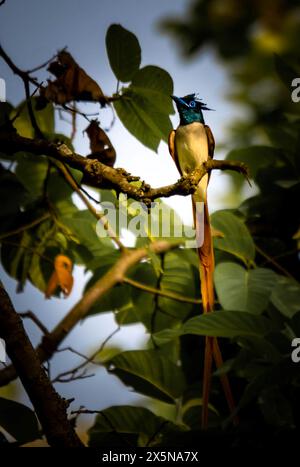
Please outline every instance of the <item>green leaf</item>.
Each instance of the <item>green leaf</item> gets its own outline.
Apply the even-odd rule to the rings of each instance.
[[[99,279],[107,270],[111,268],[120,257],[120,253],[117,249],[112,249],[112,251],[103,251],[103,254],[97,257],[93,257],[93,259],[87,263],[86,268],[94,272],[93,276],[88,283],[87,287],[95,283],[95,281]]]
[[[248,271],[238,264],[229,262],[227,263],[221,263],[216,266],[215,273],[215,283],[218,297],[221,304],[224,309],[231,310],[247,311],[252,313],[259,314],[267,307],[271,293],[277,279],[277,275],[271,270],[263,268],[258,268]]]
[[[131,304],[131,289],[129,285],[125,284],[119,284],[109,290],[92,306],[87,315],[88,316],[110,311],[118,311],[130,306]],[[107,273],[107,272],[115,263],[119,259],[120,255],[117,250],[113,249],[109,254],[103,254],[102,256],[98,256],[86,264],[87,267],[93,271],[93,275],[86,285],[85,291],[91,287],[103,276]]]
[[[254,261],[255,255],[255,246],[251,236],[244,222],[240,218],[228,211],[222,210],[214,212],[210,217],[213,227],[221,232],[225,236],[221,238],[214,238],[214,246],[215,248],[231,254],[242,260],[246,265]]]
[[[71,196],[73,192],[72,188],[68,184],[61,175],[56,168],[52,168],[48,174],[48,161],[43,157],[33,155],[29,153],[20,152],[16,154],[17,166],[15,172],[18,178],[25,188],[27,189],[29,201],[31,201],[43,195],[45,181],[47,175],[47,194],[51,203],[56,203],[60,200],[65,200]],[[73,169],[69,169],[75,180],[79,183],[82,177],[82,173]]]
[[[84,247],[88,249],[94,258],[100,258],[106,255],[115,251],[111,239],[107,238],[102,238],[98,237],[96,229],[96,220],[88,210],[81,210],[74,213],[72,217],[66,216],[59,217],[59,221],[66,227],[77,237],[79,241]]]
[[[23,153],[18,153],[17,157],[18,163],[15,171],[16,175],[20,181],[27,190],[30,201],[42,196],[44,184],[48,168],[48,162],[44,158],[35,156],[31,154]]]
[[[192,398],[182,405],[182,419],[185,424],[191,428],[201,430],[201,416],[200,416],[203,404],[202,398]],[[216,419],[219,421],[218,418],[219,414],[215,407],[208,403],[208,407],[210,411],[209,418],[210,427],[213,420]]]
[[[10,238],[7,245],[4,239],[1,251],[1,257],[2,263],[6,271],[13,277],[18,280],[17,292],[21,292],[26,280],[30,279],[33,285],[45,292],[46,282],[52,273],[53,267],[51,260],[56,255],[45,253],[45,250],[49,244],[57,245],[54,240],[55,228],[51,220],[46,219],[37,226],[30,230],[25,231],[20,235],[13,237],[14,245],[9,244]]]
[[[122,98],[122,99],[115,101],[114,104],[115,109],[118,116],[128,131],[132,134],[143,144],[156,152],[161,138],[156,135],[152,133],[148,126],[139,116],[136,111],[131,99],[126,99]]]
[[[34,130],[32,126],[28,111],[27,105],[24,100],[20,105],[11,112],[10,118],[12,118],[17,114],[19,114],[13,124],[17,131],[19,135],[29,138],[34,138]],[[37,124],[42,133],[54,133],[54,108],[51,103],[47,104],[42,110],[35,110],[36,106],[36,98],[31,98],[31,101],[33,109]]]
[[[9,229],[9,225],[14,222],[14,215],[18,216],[20,212],[20,207],[23,203],[24,198],[26,195],[26,191],[24,187],[20,182],[16,175],[0,166],[0,199],[2,200],[0,213],[1,223],[0,222],[1,228],[0,226],[1,231],[5,231],[4,224],[7,223],[7,230]],[[6,218],[4,222],[5,216]]]
[[[279,276],[276,284],[272,291],[271,300],[275,307],[286,317],[291,318],[300,310],[300,287],[299,283],[295,280],[283,276]]]
[[[75,205],[70,197],[66,199],[61,199],[59,200],[55,203],[58,217],[57,221],[61,228],[61,225],[65,234],[67,234],[67,232],[72,236],[70,229],[64,228],[60,222],[58,219],[65,217],[69,218],[76,214],[79,210]]]
[[[127,88],[131,90],[130,94],[134,100],[140,99],[140,101],[144,100],[151,103],[153,109],[160,113],[174,114],[173,106],[169,95],[164,94],[159,91],[154,89],[150,89],[146,87],[139,87],[132,84]]]
[[[151,102],[139,95],[128,90],[123,96],[122,98],[114,102],[115,109],[120,119],[129,132],[133,134],[141,143],[153,150],[156,151],[161,140],[167,141],[168,135],[172,128],[172,125],[168,114],[157,111]]]
[[[56,204],[60,200],[65,200],[70,197],[74,192],[67,181],[64,179],[57,169],[51,170],[51,175],[49,178],[47,185],[47,192],[49,199],[51,203]],[[82,173],[77,170],[72,169],[68,168],[69,171],[73,177],[77,182],[79,184],[82,178]]]
[[[127,385],[131,386],[137,391],[149,396],[166,402],[171,403],[176,399],[181,396],[185,388],[185,382],[183,374],[180,368],[171,361],[154,350],[137,350],[133,351],[126,351],[114,357],[106,363],[108,371],[116,375]]]
[[[64,251],[67,250],[68,246],[68,242],[66,237],[63,233],[59,232],[58,231],[55,235],[54,239],[55,241]]]
[[[133,279],[153,288],[159,288],[173,292],[193,298],[198,295],[197,291],[198,279],[198,272],[187,260],[183,250],[178,250],[164,255],[163,262],[163,272],[162,277],[158,278],[154,269],[151,264],[145,263],[141,263],[128,275]],[[135,310],[135,315],[145,326],[150,333],[156,332],[160,330],[180,322],[190,313],[194,305],[193,304],[183,303],[164,297],[159,296],[133,287],[131,297]]]
[[[134,312],[136,316],[145,326],[151,333],[153,325],[155,329],[160,329],[160,322],[156,322],[161,318],[159,312],[154,319],[153,314],[155,310],[155,295],[144,291],[134,287],[132,287],[131,294],[131,300],[134,307]],[[136,266],[130,273],[129,275],[131,279],[136,280],[147,286],[156,287],[158,279],[153,268],[150,264],[146,263],[141,263]]]
[[[148,409],[141,407],[126,406],[118,406],[110,407],[102,411],[96,418],[94,426],[89,429],[89,447],[99,447],[103,446],[103,433],[112,432],[120,434],[134,434],[142,437],[144,446],[150,439],[153,444],[158,441],[166,431],[180,431],[184,430],[184,427],[176,425],[165,419],[156,415]],[[116,435],[115,440],[116,443],[121,444],[124,440],[123,438],[119,439]]]
[[[93,305],[86,316],[86,317],[105,312],[116,311],[120,311],[131,304],[130,297],[130,287],[125,284],[121,284],[123,285],[118,285],[114,287],[105,293],[103,297]],[[134,316],[134,321],[136,320],[136,316]],[[99,273],[99,269],[97,272]]]
[[[123,90],[122,98],[114,103],[117,114],[124,125],[130,132],[146,146],[156,151],[159,143],[161,139],[167,141],[168,135],[172,128],[169,114],[174,112],[172,102],[170,96],[173,92],[173,82],[171,76],[164,70],[158,67],[152,66],[146,66],[138,71],[134,76],[131,85]]]
[[[19,247],[15,255],[10,264],[10,275],[15,278],[19,279],[19,285],[20,289],[23,289],[30,265],[32,256],[32,251],[29,255],[27,249],[26,251],[26,247],[30,247],[33,239],[30,234],[26,231],[24,231],[21,238],[20,242]]]
[[[173,92],[173,81],[169,73],[165,70],[157,66],[149,65],[140,69],[135,75],[132,80],[132,85],[138,87],[139,89],[150,90],[156,91],[169,97]],[[170,111],[173,111],[173,105],[169,105]],[[172,104],[172,100],[169,98],[169,104]]]
[[[117,79],[123,82],[127,82],[130,81],[139,68],[141,61],[141,49],[137,37],[131,32],[127,30],[120,25],[116,24],[112,24],[107,30],[106,39],[106,47],[110,65]]]
[[[170,131],[172,127],[168,125],[168,121],[162,113],[156,112],[151,103],[143,99],[139,96],[131,93],[126,95],[131,99],[132,106],[139,119],[143,121],[147,127],[150,132],[160,140],[165,138],[167,141],[168,130]],[[167,131],[164,130],[167,124]]]
[[[20,403],[0,397],[0,425],[18,441],[23,444],[41,437],[40,436],[37,419],[34,412],[26,406]]]
[[[0,102],[0,127],[6,123],[10,120],[10,115],[13,110],[13,106],[10,103],[6,102]]]
[[[135,308],[130,300],[129,302],[119,308],[118,312],[115,317],[116,322],[121,326],[125,325],[129,325],[135,323],[139,323],[140,321],[135,312]]]
[[[55,230],[55,226],[49,221],[47,220],[41,224],[40,224],[36,232],[36,240],[34,246],[34,251],[31,256],[31,260],[30,265],[28,272],[30,279],[34,286],[38,288],[40,291],[45,292],[46,288],[46,282],[47,282],[44,272],[43,263],[46,263],[47,270],[53,270],[53,265],[47,261],[42,258],[48,243],[52,240]]]
[[[164,263],[164,273],[160,282],[160,289],[163,291],[169,291],[177,293],[179,295],[194,298],[200,298],[199,272],[190,264],[182,259],[185,257],[181,254],[181,250],[170,252],[165,256]],[[182,320],[191,312],[194,306],[193,304],[179,302],[175,300],[161,296],[158,299],[158,305],[161,310],[172,315]]]
[[[232,338],[240,336],[255,336],[262,337],[272,330],[272,322],[265,317],[246,312],[236,311],[221,310],[198,316],[190,319],[179,329],[169,329],[158,332],[154,337],[156,342],[160,345],[170,340],[186,334],[191,334],[216,337],[223,337]]]
[[[187,237],[187,226],[183,225],[182,220],[175,210],[165,203],[160,200],[156,200],[155,205],[151,209],[150,215],[145,215],[145,231],[148,237],[151,241],[159,239],[163,239],[169,241],[182,242],[188,238],[190,241],[190,237]]]
[[[159,111],[163,113],[172,114],[174,113],[174,109],[171,97],[169,96],[173,94],[173,81],[169,73],[165,70],[156,66],[149,65],[142,68],[134,75],[130,88],[136,94],[138,94],[146,99]]]
[[[259,396],[258,401],[266,423],[272,426],[278,427],[291,428],[295,428],[292,408],[291,404],[287,398],[283,395],[278,386],[272,386],[263,389]]]

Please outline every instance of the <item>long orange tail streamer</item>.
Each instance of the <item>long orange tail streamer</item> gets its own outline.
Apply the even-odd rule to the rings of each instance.
[[[201,295],[202,299],[203,313],[207,313],[213,311],[214,305],[214,288],[213,284],[214,264],[214,256],[208,209],[206,200],[204,203],[204,212],[202,217],[196,207],[197,197],[197,193],[192,197],[195,226],[197,239],[203,238],[203,244],[198,247],[199,263],[199,268],[201,284]],[[205,339],[205,349],[204,364],[203,381],[202,404],[202,429],[206,429],[208,425],[208,408],[211,383],[212,363],[213,357],[217,368],[219,368],[223,365],[223,361],[217,338],[207,336]],[[229,381],[226,374],[220,376],[223,389],[230,412],[235,411],[235,405]],[[235,417],[233,422],[238,423],[237,417]],[[204,226],[204,232],[201,231]]]

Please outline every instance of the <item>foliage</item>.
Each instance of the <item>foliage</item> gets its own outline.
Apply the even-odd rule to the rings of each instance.
[[[23,444],[34,440],[40,437],[38,422],[34,412],[26,406],[17,402],[8,399],[0,398],[0,425],[12,436],[13,436],[18,443]]]
[[[90,445],[163,445],[167,439],[183,436],[192,438],[199,426],[203,344],[205,335],[221,337],[225,363],[219,372],[228,372],[235,391],[242,422],[241,429],[248,437],[255,436],[251,428],[260,425],[262,431],[292,430],[300,425],[300,412],[298,406],[300,381],[298,368],[291,361],[291,339],[300,333],[300,293],[296,233],[300,225],[299,212],[294,210],[294,200],[299,198],[299,109],[295,106],[292,115],[284,115],[268,145],[249,146],[234,150],[227,157],[249,163],[253,180],[259,192],[245,201],[238,209],[217,211],[211,217],[212,225],[223,234],[214,239],[216,258],[215,285],[218,302],[214,313],[200,316],[201,306],[191,302],[184,302],[125,284],[115,285],[90,311],[90,316],[113,310],[117,324],[122,326],[133,322],[142,323],[149,338],[148,348],[118,353],[102,363],[106,369],[139,393],[170,405],[176,415],[171,421],[143,407],[117,406],[101,411],[89,433]],[[47,158],[19,152],[12,156],[1,153],[0,193],[5,202],[0,214],[1,262],[7,273],[16,280],[20,292],[28,280],[44,293],[53,271],[53,263],[57,255],[64,255],[76,265],[83,265],[92,276],[86,287],[86,291],[114,265],[120,256],[110,239],[97,237],[96,221],[89,210],[81,210],[74,204],[70,187],[59,175],[55,166]],[[156,151],[160,140],[166,140],[171,123],[169,117],[173,110],[169,97],[173,88],[172,79],[166,71],[151,65],[140,68],[141,50],[137,37],[119,25],[112,25],[107,32],[106,42],[109,61],[117,80],[127,84],[115,96],[113,103],[118,116],[128,130],[145,145]],[[145,286],[197,300],[199,296],[198,258],[194,250],[178,248],[161,255],[151,254],[148,259],[131,268],[127,276]],[[24,407],[11,406],[12,402],[1,400],[0,425],[22,443],[38,435],[33,415]],[[219,429],[229,416],[217,375],[213,379],[210,412],[211,429]],[[23,103],[15,109],[1,103],[1,122],[18,115],[13,124],[19,134],[34,137],[30,120]],[[34,111],[49,140],[62,140],[54,131],[53,103],[38,111],[33,98]],[[223,56],[240,54],[250,46],[245,36],[238,44],[230,39],[238,49],[228,50],[224,39],[228,32],[226,27],[217,38]],[[108,190],[97,188],[95,192],[114,203],[117,210],[121,209],[122,196]],[[27,429],[15,425],[5,414],[23,411]],[[228,29],[235,34],[251,24],[246,9],[239,9],[244,12],[238,30],[235,23]],[[202,23],[205,35],[198,38],[200,45],[211,35],[210,25]],[[136,245],[149,245],[153,238],[136,238]],[[81,174],[71,171],[76,180],[80,182]],[[128,204],[129,217],[135,215]],[[207,2],[199,2],[202,11]],[[239,435],[231,443],[238,443]],[[175,224],[179,217],[174,213]]]
[[[227,143],[230,148],[259,144],[269,144],[273,134],[284,124],[285,112],[294,112],[294,105],[289,97],[291,93],[291,77],[299,77],[299,52],[298,41],[300,26],[297,0],[291,0],[270,2],[266,0],[256,2],[245,0],[242,6],[240,0],[209,1],[211,0],[190,0],[186,13],[179,18],[167,18],[161,24],[162,29],[175,37],[184,55],[194,57],[208,45],[214,50],[221,63],[222,68],[226,69],[230,78],[230,87],[227,92],[230,99],[234,104],[247,109],[236,120],[230,119],[226,124],[229,129]],[[284,79],[288,89],[281,86],[280,79]],[[290,59],[292,64],[287,67],[284,63]],[[277,57],[274,61],[274,53]]]
[[[162,138],[165,142],[172,127],[169,114],[174,112],[170,96],[173,92],[173,81],[169,74],[164,70],[156,66],[146,66],[140,69],[141,57],[141,51],[139,43],[136,37],[130,32],[126,30],[120,25],[111,25],[107,32],[106,41],[107,51],[111,67],[118,81],[125,83],[130,82],[129,87],[123,87],[121,92],[122,98],[116,101],[114,105],[119,118],[127,129],[146,146],[156,151]]]

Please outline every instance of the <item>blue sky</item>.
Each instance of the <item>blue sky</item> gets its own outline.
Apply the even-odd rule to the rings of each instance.
[[[186,0],[54,0],[50,1],[28,0],[8,0],[0,9],[0,40],[4,48],[19,67],[25,69],[33,68],[52,56],[65,45],[76,60],[101,86],[107,95],[115,92],[116,82],[107,59],[105,49],[105,34],[110,23],[119,23],[136,34],[142,47],[142,65],[153,64],[164,68],[174,77],[174,94],[179,95],[196,92],[216,111],[207,113],[207,122],[213,130],[217,143],[221,140],[233,111],[231,105],[223,99],[228,82],[227,75],[210,50],[206,50],[192,61],[183,61],[173,40],[159,32],[158,23],[165,16],[181,16],[190,2]],[[109,135],[117,151],[117,165],[126,168],[129,172],[139,175],[152,185],[158,186],[174,182],[178,175],[165,143],[161,143],[158,154],[144,148],[117,120]],[[58,385],[58,391],[66,397],[76,397],[75,407],[83,404],[90,408],[98,409],[135,400],[136,396],[128,390],[123,390],[115,378],[100,370],[94,380],[90,379],[67,385]],[[79,298],[85,281],[82,270],[77,270],[74,291],[69,299],[45,301],[41,294],[28,285],[23,294],[15,295],[15,283],[1,271],[1,277],[11,296],[18,311],[33,310],[51,329]],[[91,318],[75,329],[68,338],[65,345],[70,345],[85,353],[99,344],[115,326],[111,314],[97,318]],[[0,60],[0,76],[6,80],[8,101],[18,104],[24,96],[22,84],[17,76],[13,76],[5,64]],[[209,192],[210,208],[214,210],[224,206],[222,199],[227,186],[226,177],[214,172],[211,179]],[[125,348],[134,348],[143,341],[142,327],[133,327],[122,332],[111,342],[120,344]],[[72,366],[78,359],[69,353],[53,358],[53,375]],[[170,201],[185,221],[191,221],[190,200],[178,197]],[[87,123],[83,122],[78,128],[75,144],[77,152],[84,154],[89,152],[87,138],[81,134]],[[111,111],[101,111],[100,119],[104,126],[108,125],[112,117]],[[35,344],[39,341],[39,335],[31,324],[26,324]],[[70,127],[57,119],[57,130],[70,134]],[[40,79],[47,79],[48,73],[44,71],[36,74]],[[177,114],[171,117],[175,128],[178,123]]]

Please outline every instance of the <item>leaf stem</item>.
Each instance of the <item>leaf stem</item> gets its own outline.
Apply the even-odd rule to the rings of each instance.
[[[6,233],[0,235],[0,241],[11,236],[13,236],[23,232],[23,231],[28,230],[39,224],[50,217],[50,213],[45,213],[45,214],[31,222],[31,223],[25,225]]]
[[[145,291],[146,292],[164,297],[173,299],[180,302],[195,304],[201,304],[203,300],[199,299],[195,299],[190,297],[183,296],[174,292],[169,291],[167,290],[163,290],[152,287],[134,280],[127,277],[124,277],[122,282],[130,285],[134,287]]]

